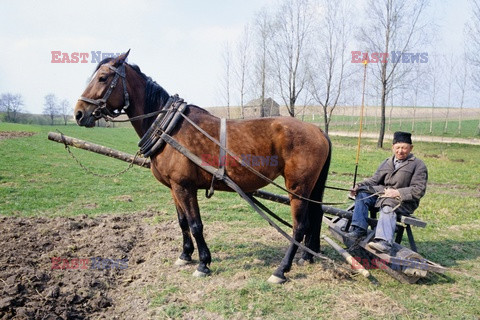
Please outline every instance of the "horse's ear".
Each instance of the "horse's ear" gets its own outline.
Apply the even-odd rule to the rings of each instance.
[[[130,48],[127,52],[120,55],[116,58],[113,64],[116,68],[117,67],[123,64],[126,60],[129,54],[130,50]]]

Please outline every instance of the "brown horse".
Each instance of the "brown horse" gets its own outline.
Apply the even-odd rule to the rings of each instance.
[[[275,159],[266,164],[260,161],[250,163],[260,173],[272,180],[281,175],[284,179],[286,188],[296,195],[322,202],[323,193],[330,161],[331,143],[322,130],[311,124],[305,123],[291,117],[276,117],[247,120],[227,120],[227,148],[238,155],[248,155],[252,159]],[[170,96],[164,89],[142,73],[137,66],[126,63],[128,52],[118,57],[106,59],[99,64],[90,82],[75,107],[74,114],[78,125],[92,128],[97,120],[106,114],[114,116],[124,109],[129,118],[145,114],[162,109]],[[191,262],[194,246],[191,235],[195,238],[199,254],[199,264],[195,276],[204,276],[210,274],[211,255],[203,236],[203,227],[197,200],[197,190],[209,188],[212,180],[212,175],[193,163],[183,155],[167,144],[161,151],[151,157],[151,170],[155,178],[171,190],[183,236],[183,250],[176,264],[181,265]],[[303,200],[296,196],[290,195],[291,214],[293,221],[293,238],[299,242],[305,239],[305,245],[317,253],[320,249],[320,231],[323,212],[320,204]],[[218,159],[219,147],[207,138],[188,122],[182,118],[171,133],[172,137],[194,154],[200,157],[207,155],[212,159]],[[268,184],[265,180],[259,177],[237,162],[228,161],[224,172],[246,192],[252,192]],[[205,110],[193,105],[187,105],[185,115],[212,136],[219,140],[220,119]],[[284,272],[289,272],[298,246],[291,244],[279,266],[268,281],[281,283],[286,280]],[[142,137],[155,118],[130,121],[138,135]],[[216,181],[215,190],[233,191],[221,181]],[[301,259],[312,262],[314,257],[305,251]]]

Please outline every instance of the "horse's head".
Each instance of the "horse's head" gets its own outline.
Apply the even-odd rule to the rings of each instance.
[[[90,82],[75,106],[74,115],[78,125],[88,127],[94,127],[95,121],[101,118],[120,116],[121,111],[127,109],[129,105],[129,96],[127,90],[125,62],[130,50],[129,51],[115,58],[107,60],[104,64],[100,63],[92,77]]]

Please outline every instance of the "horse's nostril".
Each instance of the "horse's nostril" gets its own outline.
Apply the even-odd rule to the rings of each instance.
[[[76,116],[75,114],[75,118],[77,121],[80,120],[83,116],[83,115],[82,111],[77,111]]]

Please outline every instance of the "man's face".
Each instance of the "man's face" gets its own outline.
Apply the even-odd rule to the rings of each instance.
[[[392,145],[392,150],[395,156],[398,160],[403,160],[407,158],[407,157],[411,152],[413,148],[413,145],[406,143],[400,142]]]

